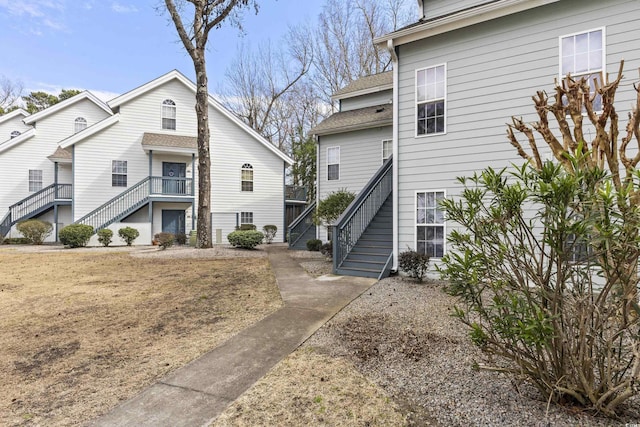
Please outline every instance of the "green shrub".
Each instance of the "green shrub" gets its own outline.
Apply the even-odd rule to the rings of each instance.
[[[240,226],[236,226],[236,230],[245,231],[255,230],[257,229],[255,225],[253,224],[241,224]]]
[[[269,244],[272,242],[276,235],[278,229],[276,225],[265,225],[263,228],[263,233],[265,237],[266,243]]]
[[[247,249],[252,249],[261,244],[265,236],[260,232],[253,230],[239,230],[233,232],[228,235],[228,241],[232,246]]]
[[[10,245],[14,245],[19,244],[17,245],[26,244],[30,244],[29,240],[23,237],[18,237],[20,238],[5,238],[3,242],[3,244]]]
[[[72,248],[83,247],[87,245],[93,233],[93,227],[85,224],[70,224],[61,229],[58,236],[61,243]]]
[[[139,233],[137,229],[130,227],[123,227],[118,230],[118,233],[120,237],[121,238],[126,242],[127,246],[131,246],[137,237],[139,237]]]
[[[51,235],[53,228],[52,223],[35,219],[23,220],[16,225],[17,230],[32,244],[37,245],[41,245],[47,237]]]
[[[314,222],[318,225],[322,225],[329,226],[334,224],[335,222],[355,198],[355,193],[342,189],[338,191],[329,193],[324,199],[320,201],[314,214]]]
[[[331,241],[327,243],[323,244],[320,248],[320,252],[328,258],[332,258],[333,256],[333,245]]]
[[[315,251],[315,252],[319,251],[322,245],[322,241],[318,239],[311,239],[306,242],[306,246],[308,251]]]
[[[104,247],[108,247],[111,242],[112,242],[113,232],[112,230],[105,228],[97,231],[98,240]]]
[[[187,235],[184,233],[176,233],[175,236],[175,243],[179,245],[185,245],[187,241]]]
[[[430,257],[426,254],[422,254],[412,250],[408,250],[399,254],[398,260],[398,264],[401,270],[408,274],[410,277],[422,282],[428,270]]]
[[[157,233],[154,237],[158,244],[162,251],[169,247],[173,246],[174,242],[175,242],[175,238],[174,234],[166,232],[160,232],[162,233]]]

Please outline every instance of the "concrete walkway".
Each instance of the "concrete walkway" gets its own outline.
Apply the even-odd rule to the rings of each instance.
[[[291,256],[284,245],[271,245],[266,248],[284,304],[282,308],[253,325],[204,355],[172,373],[131,399],[118,406],[111,412],[88,424],[94,426],[198,426],[207,425],[222,413],[224,409],[261,378],[277,363],[292,352],[319,328],[355,298],[369,288],[376,280],[343,276],[339,276],[334,280],[321,280],[310,277]]]

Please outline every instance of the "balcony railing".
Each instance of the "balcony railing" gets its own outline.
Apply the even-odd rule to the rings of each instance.
[[[285,190],[285,200],[292,201],[299,201],[303,202],[307,201],[307,191],[306,187],[302,186],[286,185]]]
[[[305,234],[310,228],[314,226],[313,219],[313,214],[316,208],[316,203],[315,201],[309,205],[291,224],[288,229],[288,239],[289,247],[293,247]]]
[[[150,180],[150,195],[162,195],[185,196],[193,196],[193,178],[160,177],[154,176]]]

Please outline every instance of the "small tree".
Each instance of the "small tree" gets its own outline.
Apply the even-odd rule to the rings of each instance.
[[[318,225],[332,226],[335,222],[349,205],[355,198],[355,193],[342,189],[338,191],[329,193],[324,199],[320,201],[314,215],[314,222]]]
[[[137,237],[139,237],[139,233],[137,229],[130,227],[123,227],[118,230],[118,233],[121,239],[122,239],[126,242],[127,246],[131,246]]]
[[[107,228],[103,228],[105,229],[101,229],[96,233],[98,237],[98,241],[105,247],[108,247],[112,240],[113,235],[113,231]]]
[[[16,229],[32,244],[37,245],[41,245],[47,237],[51,235],[53,228],[52,224],[50,222],[33,219],[18,222]]]
[[[275,225],[264,225],[263,230],[264,238],[267,244],[271,243],[275,237],[277,232],[277,226]]]

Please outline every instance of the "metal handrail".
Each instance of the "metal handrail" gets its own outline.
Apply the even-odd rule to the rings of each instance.
[[[192,178],[178,177],[164,177],[152,176],[151,178],[150,190],[150,194],[155,195],[157,194],[166,195],[193,196]]]
[[[292,222],[288,228],[288,235],[289,247],[293,247],[313,225],[313,214],[316,208],[316,202],[314,201]]]
[[[303,186],[287,185],[285,187],[285,200],[296,201],[307,201],[307,188]]]
[[[390,156],[338,219],[333,227],[333,265],[334,271],[340,267],[361,236],[391,193],[393,185],[392,168],[392,159]]]

